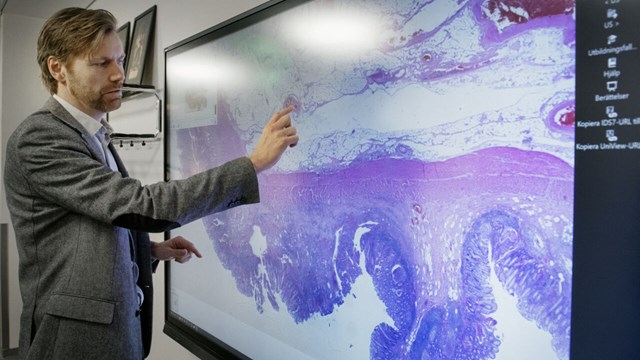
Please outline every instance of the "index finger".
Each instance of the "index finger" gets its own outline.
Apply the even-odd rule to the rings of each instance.
[[[194,246],[192,246],[190,250],[193,254],[195,254],[198,258],[202,258],[202,256],[198,249]]]
[[[275,113],[270,120],[271,124],[275,122],[282,117],[292,112],[295,108],[293,105],[290,105],[285,108]]]
[[[202,256],[198,249],[196,248],[194,244],[188,241],[186,241],[183,248],[187,250],[191,253],[195,254],[198,258],[201,258]]]

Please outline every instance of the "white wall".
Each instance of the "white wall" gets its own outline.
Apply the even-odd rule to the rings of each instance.
[[[49,95],[41,83],[39,76],[39,69],[36,59],[36,40],[40,29],[44,23],[43,19],[3,13],[0,28],[0,66],[1,70],[0,87],[0,136],[2,143],[0,150],[0,178],[3,178],[4,153],[7,138],[24,118],[41,107]],[[22,305],[17,279],[18,275],[17,251],[13,229],[9,225],[8,260],[8,291],[10,348],[18,347],[19,317]],[[4,195],[4,185],[0,193],[0,223],[10,223]]]
[[[178,1],[122,0],[97,0],[90,8],[101,8],[111,11],[122,25],[130,20],[132,28],[135,17],[154,5],[157,5],[152,80],[162,98],[164,82],[164,49],[182,40],[211,27],[265,2],[261,0],[182,0]],[[154,332],[152,349],[149,359],[156,360],[173,359],[198,359],[162,332],[164,324],[164,266],[160,266],[154,277],[155,294],[154,325]],[[153,145],[144,151],[137,147],[118,151],[125,161],[132,176],[139,178],[145,182],[153,182],[162,180],[163,172],[163,152],[160,146]],[[113,125],[117,132],[126,132],[114,114]],[[162,235],[152,235],[152,240],[162,241]],[[146,156],[147,162],[139,161]]]
[[[39,79],[39,70],[35,60],[36,44],[37,35],[45,20],[4,13],[1,18],[0,31],[0,136],[2,143],[0,150],[0,166],[4,161],[4,150],[7,138],[22,119],[42,105],[48,96]],[[162,98],[164,82],[164,52],[165,48],[265,2],[264,0],[182,0],[178,1],[122,0],[98,0],[90,6],[95,9],[101,8],[111,11],[119,20],[121,24],[130,21],[132,25],[135,17],[154,5],[157,5],[155,42],[153,47],[154,53],[151,69],[152,79],[151,84],[155,85]],[[149,359],[157,360],[168,359],[197,359],[162,332],[164,321],[164,266],[160,266],[154,278],[155,290],[155,310],[153,346]],[[120,152],[127,163],[132,176],[140,177],[145,182],[161,181],[164,167],[162,143],[148,147],[145,151],[126,150]],[[9,244],[10,271],[11,347],[17,347],[18,337],[19,316],[21,305],[17,283],[17,252],[15,248],[15,239],[11,238]],[[8,214],[5,209],[4,192],[0,198],[0,221],[8,223]],[[164,238],[159,234],[152,237],[154,241],[160,241]],[[115,131],[126,132],[121,126]],[[146,157],[142,162],[139,157]]]
[[[6,143],[7,138],[24,118],[41,107],[49,95],[45,88],[43,87],[39,77],[40,72],[36,59],[36,43],[38,34],[45,20],[43,19],[4,13],[2,17],[1,34],[2,40],[1,45],[2,53],[0,57],[1,61],[0,120],[0,133],[2,137],[2,144]],[[0,222],[8,222],[8,214],[3,207],[0,211]],[[0,149],[1,159],[4,160],[4,145]],[[2,192],[2,199],[4,199],[4,192]]]

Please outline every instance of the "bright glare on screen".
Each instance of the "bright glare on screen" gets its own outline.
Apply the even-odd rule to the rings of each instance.
[[[384,28],[378,18],[373,14],[366,14],[360,9],[353,7],[342,7],[338,10],[334,9],[322,9],[298,15],[284,29],[299,46],[317,54],[335,58],[340,56],[358,54],[364,51],[375,49],[383,39]]]
[[[259,176],[261,202],[216,214],[175,231],[194,241],[206,257],[171,269],[171,312],[254,359],[568,359],[572,284],[575,46],[574,1],[545,2],[485,1],[311,1],[184,51],[168,54],[167,66],[170,178],[182,178],[251,152],[270,114],[291,103],[297,106],[292,117],[301,139],[273,168]]]

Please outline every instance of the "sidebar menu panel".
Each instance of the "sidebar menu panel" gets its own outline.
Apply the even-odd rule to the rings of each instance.
[[[571,348],[571,359],[640,359],[640,49],[640,0],[578,0],[576,7],[577,34],[576,53],[576,133],[574,237]]]

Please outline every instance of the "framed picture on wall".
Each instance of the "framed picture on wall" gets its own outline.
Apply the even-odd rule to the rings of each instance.
[[[126,78],[125,83],[129,85],[142,85],[142,80],[145,64],[153,33],[155,22],[156,5],[155,5],[135,18],[133,27],[133,31],[129,48],[127,55],[128,59],[126,63]]]
[[[123,46],[124,52],[128,55],[127,53],[129,46],[130,30],[131,26],[130,22],[126,22],[126,23],[122,25],[117,29],[117,33],[120,39]],[[127,57],[125,57],[125,62],[123,65],[124,68],[126,68]]]

